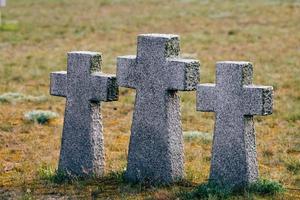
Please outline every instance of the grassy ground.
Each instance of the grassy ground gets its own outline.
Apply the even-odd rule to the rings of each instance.
[[[211,140],[204,140],[198,137],[185,139],[185,164],[186,182],[179,183],[171,187],[157,188],[145,188],[141,186],[132,186],[121,182],[119,175],[125,167],[135,91],[121,88],[119,101],[103,104],[107,176],[100,180],[58,185],[42,180],[44,172],[56,168],[59,154],[65,99],[49,96],[49,72],[66,69],[66,52],[73,50],[84,50],[101,51],[104,56],[103,71],[115,73],[116,56],[136,53],[136,34],[154,32],[180,34],[183,57],[193,57],[201,60],[201,82],[213,82],[215,78],[215,62],[223,60],[246,60],[254,63],[254,83],[275,86],[274,114],[266,117],[255,117],[259,168],[261,177],[278,181],[288,188],[284,196],[274,197],[240,196],[235,199],[255,198],[268,199],[300,199],[300,41],[300,0],[263,0],[243,1],[172,0],[168,1],[154,0],[126,0],[9,0],[6,8],[1,10],[5,21],[18,20],[17,27],[0,30],[0,93],[15,92],[33,96],[46,96],[46,101],[24,100],[13,102],[0,102],[0,199],[11,198],[15,199],[60,198],[64,197],[89,199],[94,197],[113,199],[173,199],[179,191],[192,190],[196,184],[200,184],[206,181],[208,177],[211,152]],[[183,131],[199,131],[212,134],[213,129],[213,114],[195,112],[195,92],[181,93]],[[59,113],[59,118],[44,126],[24,120],[24,113],[32,110],[49,110]]]

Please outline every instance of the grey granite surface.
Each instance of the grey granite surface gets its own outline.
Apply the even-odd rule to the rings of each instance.
[[[199,84],[197,87],[197,110],[204,112],[215,112],[215,123],[213,144],[210,177],[210,181],[214,181],[225,186],[234,187],[243,187],[258,179],[258,172],[253,115],[267,115],[272,114],[272,106],[273,102],[272,98],[273,88],[270,86],[258,86],[252,85],[253,70],[252,63],[246,62],[224,61],[226,62],[218,62],[216,66],[216,84]]]
[[[179,59],[179,38],[177,35],[155,34],[143,34],[138,36],[137,52],[137,56],[121,56],[117,58],[117,76],[118,84],[123,87],[127,87],[136,89],[136,96],[129,148],[127,170],[125,176],[127,180],[134,182],[144,182],[152,184],[167,184],[183,177],[184,170],[183,138],[182,133],[180,114],[180,101],[177,92],[178,90],[185,91],[195,90],[199,79],[199,68],[200,64],[197,60]]]
[[[66,104],[62,139],[60,157],[58,170],[77,176],[101,176],[104,171],[104,148],[102,119],[100,101],[113,101],[118,99],[118,89],[115,76],[101,73],[101,54],[96,52],[70,52],[68,55],[68,63],[67,72],[53,72],[50,76],[50,94],[56,96],[66,97]]]

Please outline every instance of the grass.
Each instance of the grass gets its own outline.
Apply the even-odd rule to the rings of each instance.
[[[59,184],[68,183],[72,183],[77,182],[81,180],[79,177],[73,176],[63,172],[56,170],[52,167],[45,165],[46,166],[42,166],[38,171],[38,178],[49,183]]]
[[[47,97],[45,96],[36,96],[26,95],[21,93],[11,92],[7,92],[9,93],[5,93],[1,95],[0,96],[0,103],[13,103],[25,101],[35,102],[37,103],[41,102],[45,102],[47,99]]]
[[[54,112],[50,111],[38,110],[32,110],[34,111],[30,111],[24,114],[25,119],[29,121],[35,122],[41,124],[45,124],[49,122],[51,122],[49,121],[58,117],[58,114]]]
[[[208,183],[204,183],[198,186],[197,187],[194,191],[189,193],[185,193],[181,194],[181,197],[184,199],[226,199],[230,196],[233,195],[231,190],[225,187],[221,187],[216,184],[209,182]]]
[[[262,195],[274,195],[282,193],[285,191],[284,187],[279,183],[275,181],[271,181],[266,179],[260,179],[262,180],[258,180],[258,181],[251,184],[250,185],[246,190],[247,190],[251,193]]]
[[[200,139],[203,143],[207,143],[212,142],[212,134],[208,133],[201,132],[197,131],[188,131],[183,133],[184,139],[185,141],[190,142],[194,140]]]
[[[297,174],[300,172],[300,161],[298,160],[289,160],[286,164],[286,166],[287,170],[296,175]]]
[[[120,88],[120,101],[102,104],[106,158],[106,174],[104,178],[96,181],[55,184],[42,180],[39,175],[40,166],[45,164],[55,170],[57,165],[60,148],[65,99],[49,96],[49,72],[66,69],[66,52],[76,50],[84,50],[99,51],[103,53],[103,71],[107,73],[115,73],[117,56],[136,53],[136,34],[153,32],[166,33],[178,33],[181,37],[181,51],[183,56],[201,59],[201,83],[215,82],[215,62],[223,60],[246,60],[254,63],[254,84],[273,85],[275,89],[274,113],[270,116],[262,117],[255,117],[259,170],[262,177],[282,183],[287,190],[281,199],[300,199],[300,178],[296,160],[300,161],[300,93],[300,67],[300,34],[300,2],[296,0],[283,0],[223,1],[173,0],[169,1],[149,0],[144,1],[120,0],[10,0],[8,5],[1,10],[4,21],[14,20],[18,22],[16,30],[0,30],[0,95],[17,92],[22,95],[35,97],[46,96],[46,101],[16,100],[0,102],[0,198],[9,196],[13,199],[20,197],[36,199],[54,198],[89,199],[93,196],[104,199],[175,199],[177,193],[193,191],[196,186],[206,182],[209,172],[211,152],[211,141],[202,139],[197,133],[185,138],[185,167],[186,179],[190,184],[179,184],[168,187],[156,188],[144,188],[121,183],[115,178],[108,178],[108,173],[122,171],[126,165],[127,154],[135,91],[130,89]],[[195,92],[181,92],[182,125],[185,132],[213,133],[214,114],[195,112]],[[50,110],[59,114],[59,118],[41,126],[37,123],[28,123],[24,118],[24,113],[33,110]],[[278,197],[255,195],[255,199],[273,199]],[[249,197],[238,196],[233,199],[244,199]]]
[[[16,21],[7,21],[3,22],[0,26],[0,30],[3,31],[9,31],[9,32],[13,31],[17,31],[18,29],[18,22]]]
[[[261,196],[261,197],[265,196],[269,196],[273,198],[279,197],[279,195],[284,193],[285,191],[284,187],[279,183],[278,182],[265,179],[259,179],[259,180],[255,182],[250,184],[250,185],[243,189],[236,189],[228,188],[225,186],[221,186],[213,182],[204,183],[196,187],[197,188],[193,191],[188,193],[183,193],[179,195],[183,199],[219,199],[219,200],[236,198],[249,197]]]

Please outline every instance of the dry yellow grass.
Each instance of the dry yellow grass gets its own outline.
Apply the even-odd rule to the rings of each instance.
[[[171,187],[145,190],[116,182],[117,180],[108,178],[101,183],[50,185],[39,180],[38,171],[43,165],[56,167],[59,154],[65,99],[49,96],[49,72],[66,69],[66,52],[73,50],[82,50],[101,51],[104,56],[103,71],[115,73],[116,56],[136,53],[136,34],[152,32],[175,33],[181,35],[181,49],[185,56],[191,56],[201,60],[201,82],[213,82],[215,78],[215,62],[222,60],[246,60],[254,63],[254,83],[275,86],[274,115],[265,117],[256,117],[256,126],[259,166],[261,176],[281,182],[288,189],[283,199],[300,199],[300,170],[296,168],[300,161],[300,6],[299,0],[287,0],[221,1],[173,0],[169,1],[149,0],[144,1],[100,0],[10,0],[7,7],[3,10],[4,20],[16,20],[20,23],[17,31],[0,31],[0,94],[8,92],[18,92],[33,96],[48,95],[46,102],[32,102],[0,103],[0,196],[6,197],[14,194],[24,199],[68,196],[72,198],[110,197],[112,199],[141,199],[145,198],[162,199],[172,199],[178,190],[194,188],[183,184]],[[122,171],[126,165],[127,152],[134,97],[134,90],[120,89],[120,101],[103,104],[107,174],[111,171]],[[204,143],[199,140],[185,142],[185,169],[187,180],[196,183],[202,183],[207,179],[209,171],[211,144]],[[195,92],[184,93],[180,93],[182,100],[182,122],[184,131],[199,131],[212,133],[214,115],[210,113],[196,113],[195,108]],[[47,125],[40,125],[26,122],[23,116],[25,112],[38,109],[56,111],[61,117]]]

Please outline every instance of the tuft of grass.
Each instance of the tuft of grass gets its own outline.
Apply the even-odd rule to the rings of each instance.
[[[34,122],[41,124],[43,124],[47,123],[52,119],[54,119],[58,117],[58,114],[54,112],[50,111],[38,110],[33,110],[28,112],[24,114],[26,120]]]
[[[185,141],[189,142],[194,140],[199,139],[204,143],[208,143],[212,141],[213,138],[212,134],[203,132],[195,131],[188,131],[183,133],[184,139]]]
[[[287,170],[293,173],[294,174],[298,174],[300,171],[300,161],[296,160],[291,160],[287,162],[286,165]]]
[[[9,92],[10,93],[5,93],[1,95],[0,96],[0,103],[12,103],[25,101],[30,102],[45,102],[47,100],[46,96],[36,96],[26,95],[21,93]]]
[[[28,189],[23,195],[20,199],[23,200],[34,200],[35,199],[32,194],[31,192],[32,191]]]
[[[279,183],[278,182],[264,179],[260,179],[253,183],[243,189],[239,188],[230,188],[216,183],[211,181],[211,182],[204,183],[198,186],[195,190],[191,192],[187,192],[179,194],[182,199],[215,199],[219,200],[228,199],[235,196],[251,196],[256,195],[265,196],[267,195],[274,196],[278,194],[283,193],[285,190],[283,186]]]
[[[181,198],[185,200],[194,199],[225,199],[229,197],[232,193],[232,191],[230,188],[222,187],[219,185],[213,182],[206,182],[208,183],[199,184],[201,185],[197,186],[195,190],[191,192],[188,192],[180,194]]]
[[[113,171],[109,172],[107,176],[109,180],[110,179],[113,179],[117,181],[119,183],[127,182],[125,180],[124,174],[125,176],[125,170],[122,171]]]
[[[0,30],[3,31],[9,31],[13,32],[18,30],[19,29],[19,25],[18,21],[6,21],[0,25]]]
[[[47,166],[42,166],[42,167],[38,169],[38,176],[39,174],[40,179],[45,180],[52,180],[52,179],[56,172],[54,168]]]
[[[109,172],[106,176],[100,177],[94,176],[96,175],[88,176],[79,176],[73,175],[67,172],[60,171],[50,166],[44,165],[42,165],[38,170],[38,175],[39,179],[48,182],[46,183],[62,184],[66,183],[70,184],[83,185],[97,185],[103,183],[103,181],[112,181],[116,184],[119,184],[126,183],[124,176],[125,171],[113,171]]]
[[[259,179],[259,180],[249,185],[246,189],[249,193],[252,193],[260,195],[277,195],[275,194],[283,193],[285,190],[282,184],[279,183],[275,181],[264,179]]]
[[[43,166],[38,169],[38,175],[40,179],[48,182],[53,183],[59,184],[67,182],[72,182],[78,179],[75,179],[77,178],[71,176],[66,173],[59,171],[50,166]]]
[[[3,122],[5,123],[0,124],[0,130],[4,132],[12,132],[14,127],[13,126],[11,123],[5,122],[7,123]]]

